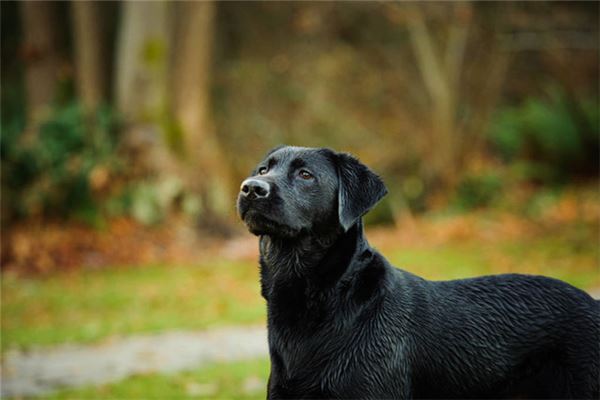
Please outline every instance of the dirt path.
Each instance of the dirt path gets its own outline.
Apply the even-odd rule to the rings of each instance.
[[[171,332],[155,335],[135,336],[107,341],[94,345],[67,345],[54,347],[49,349],[24,352],[10,351],[5,354],[2,361],[2,371],[1,396],[32,396],[47,393],[60,388],[88,385],[98,385],[119,380],[133,374],[156,372],[165,373],[195,368],[211,362],[241,360],[268,356],[267,335],[265,327],[233,327],[200,332]]]

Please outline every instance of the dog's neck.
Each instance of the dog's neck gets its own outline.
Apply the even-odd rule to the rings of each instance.
[[[283,279],[298,278],[312,280],[322,285],[332,285],[345,273],[353,257],[369,247],[367,242],[364,238],[363,226],[361,220],[345,232],[338,230],[318,235],[307,235],[292,239],[275,237],[264,235],[260,237],[260,254],[262,267],[268,269],[269,274],[272,278],[279,277]]]

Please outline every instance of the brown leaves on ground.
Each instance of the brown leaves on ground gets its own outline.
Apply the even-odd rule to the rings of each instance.
[[[107,266],[131,265],[165,263],[190,264],[209,254],[214,254],[215,240],[201,235],[188,224],[176,220],[159,227],[148,227],[129,219],[120,218],[109,221],[104,229],[100,230],[77,224],[31,222],[15,226],[3,232],[2,267],[21,273],[38,273],[45,274],[60,270],[74,270],[82,268],[101,268]]]
[[[247,233],[240,234],[229,240],[216,239],[202,233],[182,220],[174,219],[159,227],[149,228],[129,219],[120,218],[109,221],[104,229],[100,230],[76,224],[31,222],[21,224],[4,230],[2,237],[2,268],[22,273],[49,273],[60,270],[74,270],[82,268],[98,268],[114,266],[165,263],[178,264],[192,264],[215,257],[233,260],[257,260],[258,254],[257,238]],[[597,236],[600,217],[600,204],[596,191],[566,191],[557,200],[546,206],[534,218],[495,210],[440,217],[428,216],[409,219],[397,222],[397,227],[377,227],[369,229],[368,236],[371,243],[383,251],[400,247],[424,248],[446,244],[471,242],[483,244],[509,240],[516,241],[563,230],[573,226],[588,226]]]
[[[408,218],[397,222],[397,229],[375,228],[370,230],[369,239],[371,243],[383,249],[401,246],[427,247],[456,242],[480,242],[485,243],[509,240],[529,239],[537,235],[542,235],[575,226],[586,226],[595,232],[597,237],[600,221],[600,204],[599,193],[595,190],[567,190],[557,199],[544,207],[535,215],[498,210],[481,210],[463,214],[440,216],[431,215],[418,218]]]

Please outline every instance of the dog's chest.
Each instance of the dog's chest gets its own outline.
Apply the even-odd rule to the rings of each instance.
[[[297,389],[301,391],[310,389],[310,391],[317,389],[324,391],[323,393],[334,393],[347,386],[352,387],[348,378],[355,375],[355,365],[357,358],[358,347],[349,345],[350,341],[343,337],[334,337],[326,334],[332,327],[324,326],[315,327],[312,331],[307,328],[299,327],[295,329],[277,324],[269,324],[270,352],[277,361],[272,363],[272,370],[276,370],[278,381],[293,391]],[[342,332],[341,336],[346,336]]]
[[[276,381],[289,389],[291,393],[320,393],[324,395],[314,397],[364,397],[365,393],[379,393],[378,391],[388,389],[379,387],[379,383],[390,379],[391,368],[381,368],[382,365],[392,366],[402,346],[385,340],[385,336],[373,331],[375,322],[371,321],[362,323],[355,320],[340,324],[339,320],[327,319],[320,324],[305,325],[301,323],[293,327],[282,325],[270,319],[269,324],[269,341],[272,363],[272,371],[275,371]]]
[[[330,312],[332,307],[331,303],[331,293],[315,290],[308,282],[298,279],[293,280],[283,280],[273,282],[268,293],[268,305],[269,319],[271,323],[284,329],[291,329],[297,331],[313,330],[327,321],[327,316]]]

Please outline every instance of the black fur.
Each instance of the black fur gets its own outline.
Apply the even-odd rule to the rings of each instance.
[[[451,281],[428,281],[392,266],[366,242],[360,218],[387,192],[381,180],[353,157],[325,149],[283,147],[272,151],[253,173],[253,179],[261,179],[270,184],[270,195],[262,199],[240,194],[237,209],[252,233],[259,235],[262,294],[267,301],[271,373],[268,385],[268,398],[599,398],[600,304],[584,292],[558,280],[545,277],[510,274]]]

